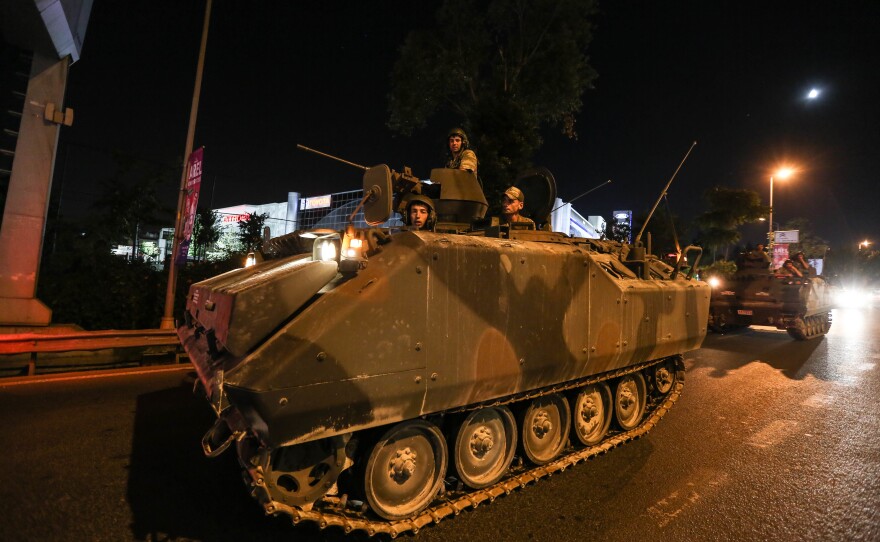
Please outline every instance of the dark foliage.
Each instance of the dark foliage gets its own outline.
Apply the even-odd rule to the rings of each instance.
[[[246,220],[239,222],[239,238],[245,252],[253,252],[257,251],[262,247],[265,222],[268,217],[268,213],[259,214],[251,213]]]
[[[157,270],[139,258],[127,259],[110,253],[110,243],[94,222],[101,222],[100,217],[92,223],[59,223],[54,225],[52,243],[47,243],[41,267],[37,296],[52,309],[54,322],[76,324],[88,330],[113,329],[149,329],[157,327],[163,314],[167,280],[167,270]],[[174,315],[176,319],[181,320],[189,285],[242,265],[242,256],[233,254],[227,260],[190,264],[179,269]]]
[[[574,118],[582,106],[582,97],[597,75],[588,62],[586,51],[592,39],[594,2],[579,0],[446,0],[437,13],[434,30],[410,33],[401,49],[392,77],[392,88],[389,98],[389,127],[405,136],[426,126],[429,119],[438,113],[446,113],[460,119],[478,155],[480,174],[490,201],[497,200],[501,191],[512,182],[516,174],[530,166],[532,157],[542,144],[540,129],[545,126],[557,126],[566,137],[575,138]]]
[[[60,323],[75,323],[88,330],[107,329],[136,329],[157,327],[162,314],[166,281],[165,274],[156,271],[149,265],[137,258],[130,260],[110,253],[108,241],[81,225],[66,224],[58,226],[56,250],[44,256],[38,288],[38,297],[53,310],[53,321]]]

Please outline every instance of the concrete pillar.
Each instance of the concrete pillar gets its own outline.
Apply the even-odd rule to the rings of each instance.
[[[300,195],[298,192],[289,192],[286,211],[286,220],[284,230],[285,234],[290,233],[296,230],[298,226],[298,218]]]
[[[0,229],[0,325],[49,325],[52,311],[36,298],[37,281],[59,131],[59,125],[44,119],[46,103],[53,103],[61,112],[69,66],[69,56],[59,60],[35,51],[32,64],[15,152],[2,225]]]

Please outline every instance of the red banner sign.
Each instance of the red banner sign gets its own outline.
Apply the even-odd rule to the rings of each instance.
[[[195,219],[197,212],[197,207],[202,174],[203,156],[203,148],[199,148],[191,153],[187,165],[187,178],[185,188],[186,192],[184,203],[181,238],[178,248],[176,259],[176,264],[185,264],[192,238],[192,233]]]

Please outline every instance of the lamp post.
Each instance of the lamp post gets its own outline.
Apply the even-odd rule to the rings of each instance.
[[[199,54],[197,63],[194,89],[184,155],[181,179],[171,257],[169,263],[169,271],[167,283],[165,305],[163,316],[160,322],[160,329],[174,329],[174,321],[173,314],[177,274],[176,260],[183,227],[181,223],[185,198],[188,169],[187,165],[192,149],[199,102],[206,48],[212,4],[212,0],[207,0],[205,10]]]
[[[865,250],[871,244],[866,238],[865,240],[859,243],[858,248],[860,251],[864,246]]]
[[[774,177],[778,177],[780,180],[784,180],[788,178],[793,174],[793,169],[786,167],[784,167],[777,170],[774,174],[770,176],[770,186],[769,209],[769,215],[768,248],[772,254],[772,249],[775,239],[773,227],[773,193]]]

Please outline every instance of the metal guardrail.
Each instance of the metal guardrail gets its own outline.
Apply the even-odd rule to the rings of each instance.
[[[175,330],[150,329],[148,330],[122,330],[88,331],[58,334],[47,334],[25,333],[5,335],[0,335],[0,355],[11,354],[57,352],[148,346],[170,346],[180,344]]]
[[[31,354],[28,369],[29,376],[35,374],[37,354],[84,351],[94,351],[119,348],[175,347],[175,357],[178,362],[182,350],[175,330],[155,329],[143,330],[113,330],[68,332],[55,334],[27,333],[0,334],[0,355]]]

